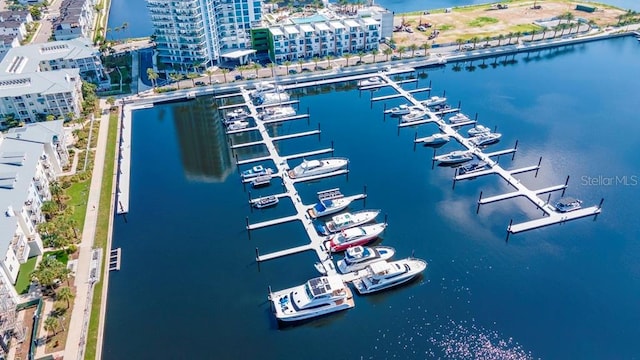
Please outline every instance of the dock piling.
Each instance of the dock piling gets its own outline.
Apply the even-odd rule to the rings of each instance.
[[[479,197],[477,205],[476,214],[480,213],[479,212],[480,207],[483,194],[483,193],[481,190]]]
[[[513,161],[515,157],[516,152],[518,147],[519,140],[516,140],[514,147],[514,150],[512,154],[512,158],[511,160]]]
[[[246,221],[246,227],[249,240],[251,240],[251,235],[249,223],[249,218],[247,215],[245,219]]]
[[[331,148],[332,158],[334,155],[334,140],[331,140]]]
[[[476,112],[475,114],[474,121],[477,122],[478,118],[478,113]]]
[[[417,134],[417,130],[414,135],[413,149],[414,153],[416,150],[416,146]]]
[[[539,160],[536,171],[534,177],[537,178],[538,174],[538,173],[540,169],[542,159],[542,155],[541,157],[540,155]]]
[[[566,179],[564,188],[563,188],[561,196],[563,197],[565,195],[566,189],[567,188],[570,177],[570,174],[569,176],[568,174]]]
[[[321,139],[321,126],[319,121],[318,123],[318,127],[317,125],[318,131],[318,140],[320,143]]]
[[[513,223],[513,219],[511,219],[507,229],[507,233],[505,241],[507,244],[510,236],[511,231],[511,227]]]
[[[367,185],[365,184],[364,186],[363,193],[365,196],[363,200],[363,208],[366,208],[366,201],[368,196],[367,195]]]
[[[455,190],[456,180],[456,178],[458,174],[458,168],[455,168],[454,176],[452,182],[452,190]]]
[[[459,111],[458,112],[462,111],[461,110],[461,102],[459,99],[458,105],[458,109]]]
[[[551,193],[549,193],[548,196],[546,203],[549,204],[550,203]]]

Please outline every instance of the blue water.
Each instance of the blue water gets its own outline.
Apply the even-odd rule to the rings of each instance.
[[[122,39],[136,37],[143,37],[151,35],[153,31],[148,10],[146,6],[146,0],[111,0],[111,5],[109,16],[108,28],[114,29],[121,26],[126,22],[128,26],[126,30],[122,31],[112,31],[106,35],[111,39]],[[416,11],[474,4],[488,3],[488,0],[431,0],[427,2],[418,1],[394,0],[379,0],[374,3],[397,13]],[[626,9],[640,10],[640,6],[637,0],[608,0],[606,3]]]
[[[498,177],[485,177],[451,186],[452,169],[431,167],[431,150],[412,147],[413,135],[425,136],[436,131],[434,124],[397,132],[396,121],[382,116],[383,103],[369,104],[369,93],[359,93],[352,84],[305,89],[300,98],[300,109],[311,113],[310,123],[295,121],[272,128],[273,133],[284,134],[313,129],[321,122],[322,136],[283,141],[278,146],[282,154],[325,148],[334,142],[337,155],[351,158],[350,175],[296,186],[304,202],[312,203],[315,192],[339,186],[347,195],[368,188],[367,208],[381,208],[390,223],[381,243],[396,248],[397,257],[418,256],[430,262],[423,277],[405,287],[367,297],[357,296],[355,309],[298,326],[278,329],[266,301],[268,285],[275,290],[297,285],[316,275],[314,253],[308,252],[262,263],[259,268],[254,260],[256,246],[262,254],[308,242],[300,223],[291,223],[252,232],[250,239],[244,229],[246,216],[252,223],[293,213],[293,205],[284,200],[275,208],[251,211],[220,124],[211,97],[187,103],[162,105],[134,112],[130,214],[116,219],[112,246],[122,248],[122,271],[111,273],[103,359],[325,359],[328,355],[340,359],[421,359],[441,357],[455,359],[628,359],[638,357],[640,274],[637,214],[640,210],[639,120],[636,108],[637,82],[633,74],[640,74],[640,47],[633,37],[467,63],[421,73],[420,87],[433,83],[434,94],[445,94],[454,103],[461,101],[464,112],[479,115],[479,121],[504,133],[499,150],[520,142],[514,162],[507,156],[499,160],[507,169],[533,165],[543,156],[542,168],[537,178],[531,173],[518,176],[533,189],[560,184],[570,175],[569,194],[583,199],[588,206],[605,198],[604,211],[596,220],[586,219],[516,235],[505,241],[507,224],[541,216],[529,202],[519,199],[483,206],[477,216],[475,203],[481,190],[488,196],[512,190]],[[281,191],[274,185],[252,193],[253,197]],[[239,158],[260,155],[261,148],[239,152]],[[234,143],[256,139],[250,135],[234,136]],[[440,153],[460,147],[449,143]],[[401,101],[387,101],[388,108]],[[375,96],[391,93],[382,89]]]

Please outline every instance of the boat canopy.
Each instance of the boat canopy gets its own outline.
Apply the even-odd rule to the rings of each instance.
[[[315,204],[314,208],[316,211],[317,212],[322,212],[329,208],[333,206],[333,201],[329,199],[325,200],[323,200]]]

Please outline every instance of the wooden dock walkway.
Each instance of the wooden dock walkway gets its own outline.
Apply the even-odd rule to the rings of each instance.
[[[510,225],[507,230],[508,232],[513,234],[556,224],[561,224],[569,221],[586,217],[595,216],[601,213],[601,208],[593,205],[592,207],[584,208],[565,213],[558,212],[554,212],[549,216],[525,222]]]

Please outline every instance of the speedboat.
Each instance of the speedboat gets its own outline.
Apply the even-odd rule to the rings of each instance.
[[[293,107],[289,106],[285,106],[283,107],[278,107],[266,109],[259,114],[259,115],[263,121],[269,120],[273,120],[292,116],[296,115],[296,111]]]
[[[331,252],[340,252],[354,246],[363,246],[374,240],[383,232],[387,225],[386,223],[378,223],[346,229],[337,234],[333,235],[325,245]]]
[[[448,135],[440,133],[435,133],[433,135],[415,140],[415,142],[420,142],[424,143],[425,146],[435,146],[444,144],[450,141],[450,137]]]
[[[484,170],[487,165],[487,163],[483,161],[475,161],[468,164],[459,167],[458,172],[459,175],[476,172],[483,170]]]
[[[384,84],[384,81],[379,77],[375,76],[364,80],[362,80],[358,82],[358,86],[363,87],[368,86],[379,85]]]
[[[257,98],[259,104],[266,105],[277,104],[285,101],[289,101],[290,97],[288,93],[282,92],[269,92],[267,93],[263,93],[259,95],[258,100]]]
[[[249,179],[264,175],[272,174],[274,170],[271,168],[264,167],[263,165],[257,165],[250,168],[252,169],[245,170],[241,172],[241,175],[243,179]]]
[[[251,182],[251,184],[253,188],[257,188],[267,186],[269,186],[271,182],[272,177],[271,173],[266,175],[262,175],[254,178]]]
[[[274,206],[279,202],[279,198],[275,196],[271,195],[272,196],[263,197],[255,199],[254,198],[251,202],[254,207],[259,209],[268,207],[273,206]]]
[[[401,118],[401,122],[405,123],[417,121],[423,119],[425,115],[427,115],[428,111],[422,107],[418,106],[411,106],[408,114],[402,116]]]
[[[239,130],[247,128],[249,126],[249,122],[242,120],[238,120],[234,121],[227,123],[227,126],[228,130],[232,131],[235,130]]]
[[[361,210],[353,213],[345,213],[334,216],[331,220],[322,225],[317,226],[318,232],[322,234],[327,235],[340,232],[346,229],[362,225],[374,220],[381,210]]]
[[[305,160],[293,169],[288,171],[289,178],[295,179],[324,174],[342,169],[348,165],[348,159],[344,158],[339,158],[330,158],[318,160]]]
[[[295,321],[307,319],[342,310],[353,308],[355,305],[352,293],[348,286],[345,285],[340,275],[331,275],[311,279],[304,284],[272,293],[269,296],[275,316],[279,321]]]
[[[410,105],[406,104],[401,104],[400,106],[394,107],[389,110],[389,113],[393,116],[400,116],[405,115],[410,113]]]
[[[454,151],[450,153],[436,156],[432,159],[444,164],[454,164],[461,163],[469,161],[473,159],[473,154],[468,151]]]
[[[466,115],[462,113],[458,113],[449,118],[449,122],[452,124],[456,124],[470,121],[470,118]]]
[[[469,141],[473,144],[477,146],[483,146],[493,144],[498,142],[502,135],[499,133],[486,133],[470,138]]]
[[[571,197],[562,197],[557,203],[556,201],[555,208],[560,212],[568,212],[580,209],[581,207],[582,201]]]
[[[426,261],[420,259],[410,258],[390,262],[386,261],[380,261],[370,264],[363,271],[365,274],[353,281],[356,290],[361,294],[367,294],[386,289],[406,282],[412,279],[425,270],[427,266]]]
[[[250,93],[251,96],[255,98],[259,97],[264,94],[269,93],[281,92],[285,91],[283,87],[270,82],[260,82],[256,84],[255,85],[255,90]]]
[[[349,206],[353,199],[354,198],[345,198],[343,194],[337,189],[333,189],[331,190],[323,191],[318,193],[319,202],[309,209],[308,208],[307,212],[311,218],[317,218],[335,213],[343,210]]]
[[[391,247],[381,246],[370,247],[356,246],[346,250],[344,259],[338,261],[337,266],[340,272],[344,274],[351,272],[358,271],[363,269],[370,264],[378,261],[390,259],[395,253],[395,249]]]
[[[482,125],[476,125],[476,126],[468,130],[468,133],[467,131],[468,136],[473,137],[483,134],[490,133],[491,131],[491,129]]]
[[[429,106],[427,107],[439,105],[444,103],[448,100],[447,99],[446,97],[433,96],[428,99],[420,102],[425,106]]]

